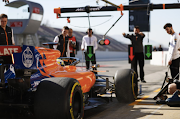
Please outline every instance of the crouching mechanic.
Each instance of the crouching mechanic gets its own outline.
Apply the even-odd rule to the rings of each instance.
[[[174,95],[172,97],[167,99],[166,101],[169,100],[173,100],[174,98],[180,101],[180,97],[177,96],[180,94],[180,81],[176,79],[174,82],[175,83],[170,84],[168,87],[168,91],[171,95],[172,94]],[[179,51],[180,54],[180,49],[178,49]]]
[[[176,80],[175,83],[170,84],[168,88],[168,92],[171,94],[173,94],[172,97],[171,97],[167,99],[166,98],[166,103],[170,106],[172,106],[168,104],[173,104],[173,106],[178,107],[180,106],[180,97],[178,96],[180,93],[180,81],[178,80]]]
[[[169,85],[168,90],[169,93],[172,94],[176,91],[180,91],[180,82],[178,81],[176,81],[176,82]]]

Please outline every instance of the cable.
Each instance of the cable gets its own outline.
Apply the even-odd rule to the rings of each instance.
[[[96,25],[90,27],[95,27],[96,27],[101,25],[111,20],[113,17],[112,17],[106,21]],[[76,26],[69,23],[71,26],[81,28],[90,28],[88,27],[86,27]]]
[[[114,27],[115,24],[120,20],[123,15],[123,13],[116,21],[110,28],[103,36],[103,40],[105,38],[106,34],[110,31],[112,27]]]

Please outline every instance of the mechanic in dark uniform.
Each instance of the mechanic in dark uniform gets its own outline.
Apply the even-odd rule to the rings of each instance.
[[[1,24],[0,27],[0,45],[15,45],[13,34],[13,30],[9,27],[7,26],[8,16],[5,14],[1,14],[0,17]]]
[[[13,34],[13,30],[9,27],[7,26],[8,16],[5,14],[1,14],[0,17],[0,24],[1,22],[0,27],[0,45],[15,45]],[[12,59],[11,56],[3,56],[1,57],[0,55],[0,59],[3,59],[4,66],[4,70],[8,70],[9,69],[9,65],[8,64],[13,61],[10,59]]]
[[[62,33],[54,38],[54,42],[57,42],[58,44],[59,45],[54,45],[53,47],[54,49],[58,49],[61,53],[61,57],[70,57],[69,48],[69,39],[67,35],[68,34],[69,28],[66,26],[64,26],[62,30]]]
[[[133,48],[135,55],[135,56],[132,62],[131,63],[131,68],[137,73],[137,77],[138,77],[137,66],[137,62],[139,62],[140,72],[140,78],[141,82],[146,83],[146,81],[144,79],[144,71],[143,66],[144,68],[144,59],[143,46],[142,42],[144,37],[145,37],[144,33],[140,32],[139,26],[135,26],[134,30],[134,34],[128,35],[130,34],[123,33],[123,36],[130,39],[132,43]]]

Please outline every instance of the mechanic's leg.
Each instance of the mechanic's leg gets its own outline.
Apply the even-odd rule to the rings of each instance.
[[[171,75],[173,79],[179,72],[179,62],[180,58],[174,60],[172,60],[172,64],[170,65]],[[179,79],[179,75],[175,78],[178,79]]]
[[[145,82],[144,77],[144,54],[142,53],[140,54],[139,55],[139,63],[140,73],[140,77],[141,81]]]
[[[133,60],[131,62],[131,69],[132,69],[136,72],[137,76],[137,80],[138,78],[137,65],[137,58],[135,53],[135,56]]]
[[[86,61],[86,68],[88,71],[90,66],[88,65],[90,65],[90,61]]]
[[[86,60],[85,64],[86,62],[86,70],[89,70],[90,61],[88,61]],[[86,53],[84,52],[85,59],[86,59]]]
[[[91,61],[92,65],[95,65],[96,63],[96,56],[94,54],[94,61]],[[97,71],[97,68],[94,68],[92,69]],[[96,74],[97,74],[97,72],[93,72]]]

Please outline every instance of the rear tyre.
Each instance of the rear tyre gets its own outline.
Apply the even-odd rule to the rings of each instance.
[[[70,78],[64,78],[60,77],[62,78],[49,78],[45,79],[39,83],[35,96],[34,103],[34,113],[36,118],[39,119],[79,119],[83,118],[84,109],[83,108],[83,95],[80,84],[79,83],[76,79]]]
[[[114,79],[115,77],[115,91],[116,97],[119,102],[125,103],[129,103],[134,102],[137,97],[138,91],[137,76],[135,72],[131,69],[122,69],[124,70],[120,70],[116,71],[115,75]]]

